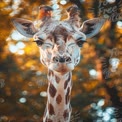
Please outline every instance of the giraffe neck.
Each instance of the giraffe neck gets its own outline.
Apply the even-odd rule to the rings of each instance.
[[[47,92],[48,96],[47,97],[47,103],[44,116],[43,118],[43,122],[70,122],[71,110],[70,101],[70,97],[72,85],[71,79],[72,75],[72,73],[70,72],[67,73],[62,75],[63,74],[59,74],[53,71],[49,70],[48,74],[48,78],[49,82]]]

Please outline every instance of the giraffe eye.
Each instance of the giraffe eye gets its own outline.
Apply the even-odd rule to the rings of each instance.
[[[82,39],[82,37],[76,40],[78,41],[76,42],[79,47],[83,47],[82,46],[86,41]]]
[[[37,40],[33,42],[36,42],[37,45],[40,46],[43,44],[43,40]]]
[[[54,46],[50,43],[44,43],[47,48],[50,48]]]

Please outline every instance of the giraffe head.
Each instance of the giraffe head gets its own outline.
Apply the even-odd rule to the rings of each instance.
[[[87,38],[90,38],[97,34],[100,30],[104,22],[104,19],[96,18],[88,20],[82,23],[82,25],[81,26],[79,15],[79,11],[77,7],[75,6],[70,7],[67,11],[68,15],[68,19],[63,21],[54,20],[51,13],[52,12],[52,8],[48,6],[43,6],[41,7],[40,8],[40,13],[39,18],[41,23],[39,28],[35,27],[32,21],[24,19],[20,19],[20,18],[13,19],[13,23],[17,30],[23,35],[27,37],[32,38],[32,36],[34,40],[37,44],[40,50],[40,59],[43,65],[45,65],[48,69],[61,73],[65,73],[70,71],[74,69],[75,66],[79,63],[80,59],[80,50],[82,47],[83,43],[85,43]]]

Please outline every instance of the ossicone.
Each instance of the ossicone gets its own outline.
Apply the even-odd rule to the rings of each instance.
[[[49,6],[47,6],[41,5],[40,7],[39,5],[39,10],[38,19],[42,20],[43,22],[47,17],[48,19],[52,17],[52,13],[53,9]]]
[[[79,28],[81,24],[80,12],[79,8],[75,5],[72,6],[67,9],[68,17],[68,22],[74,26],[75,27]]]
[[[69,15],[69,17],[72,17],[76,15],[76,14],[79,15],[80,13],[80,12],[79,8],[75,5],[72,6],[67,9],[67,11]]]

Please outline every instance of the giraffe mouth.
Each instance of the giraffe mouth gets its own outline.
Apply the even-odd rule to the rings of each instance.
[[[74,68],[74,64],[72,63],[50,63],[49,68],[49,69],[54,70],[58,72],[62,72],[61,73],[72,71]]]

